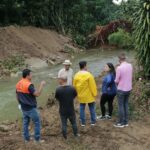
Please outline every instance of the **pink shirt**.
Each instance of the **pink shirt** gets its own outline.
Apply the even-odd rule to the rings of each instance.
[[[116,77],[115,82],[116,82],[118,86],[117,85],[118,90],[124,91],[128,91],[132,90],[132,71],[133,73],[132,65],[126,62],[122,62],[120,65],[120,66],[117,67],[116,72]]]

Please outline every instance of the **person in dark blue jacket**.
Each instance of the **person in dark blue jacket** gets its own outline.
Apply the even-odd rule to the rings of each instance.
[[[106,73],[106,74],[103,79],[102,86],[102,93],[100,101],[100,106],[102,114],[102,115],[97,117],[97,119],[103,120],[104,119],[111,119],[113,108],[113,101],[116,95],[117,89],[116,90],[116,85],[114,79],[115,81],[115,76],[116,74],[115,69],[112,63],[107,63],[105,66],[104,70]],[[106,113],[105,104],[108,103],[108,115],[104,114]]]

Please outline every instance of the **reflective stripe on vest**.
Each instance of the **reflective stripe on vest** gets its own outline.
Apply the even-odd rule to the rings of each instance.
[[[28,89],[29,87],[32,83],[27,79],[23,79],[25,78],[21,79],[17,84],[16,87],[16,91],[19,92],[26,94],[29,94],[30,93]]]

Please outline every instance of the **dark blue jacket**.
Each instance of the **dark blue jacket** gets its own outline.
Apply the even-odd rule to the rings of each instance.
[[[18,100],[20,104],[23,111],[30,111],[32,109],[37,107],[37,103],[36,98],[33,94],[35,91],[34,86],[35,85],[31,84],[28,89],[29,90],[29,94],[25,93],[19,92],[16,91]]]
[[[113,73],[109,73],[105,76],[104,76],[102,84],[102,94],[115,95],[116,95],[117,90],[116,85],[114,79],[115,81],[115,75],[111,74]]]

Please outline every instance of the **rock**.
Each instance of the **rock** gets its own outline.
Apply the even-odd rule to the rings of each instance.
[[[46,61],[48,65],[55,65],[55,62],[50,59],[49,59]]]
[[[0,131],[4,132],[8,132],[10,130],[9,126],[5,125],[0,125]]]
[[[57,56],[57,59],[61,59],[61,57],[59,56]]]
[[[18,71],[17,73],[13,73],[13,72],[9,75],[12,77],[18,77]]]

